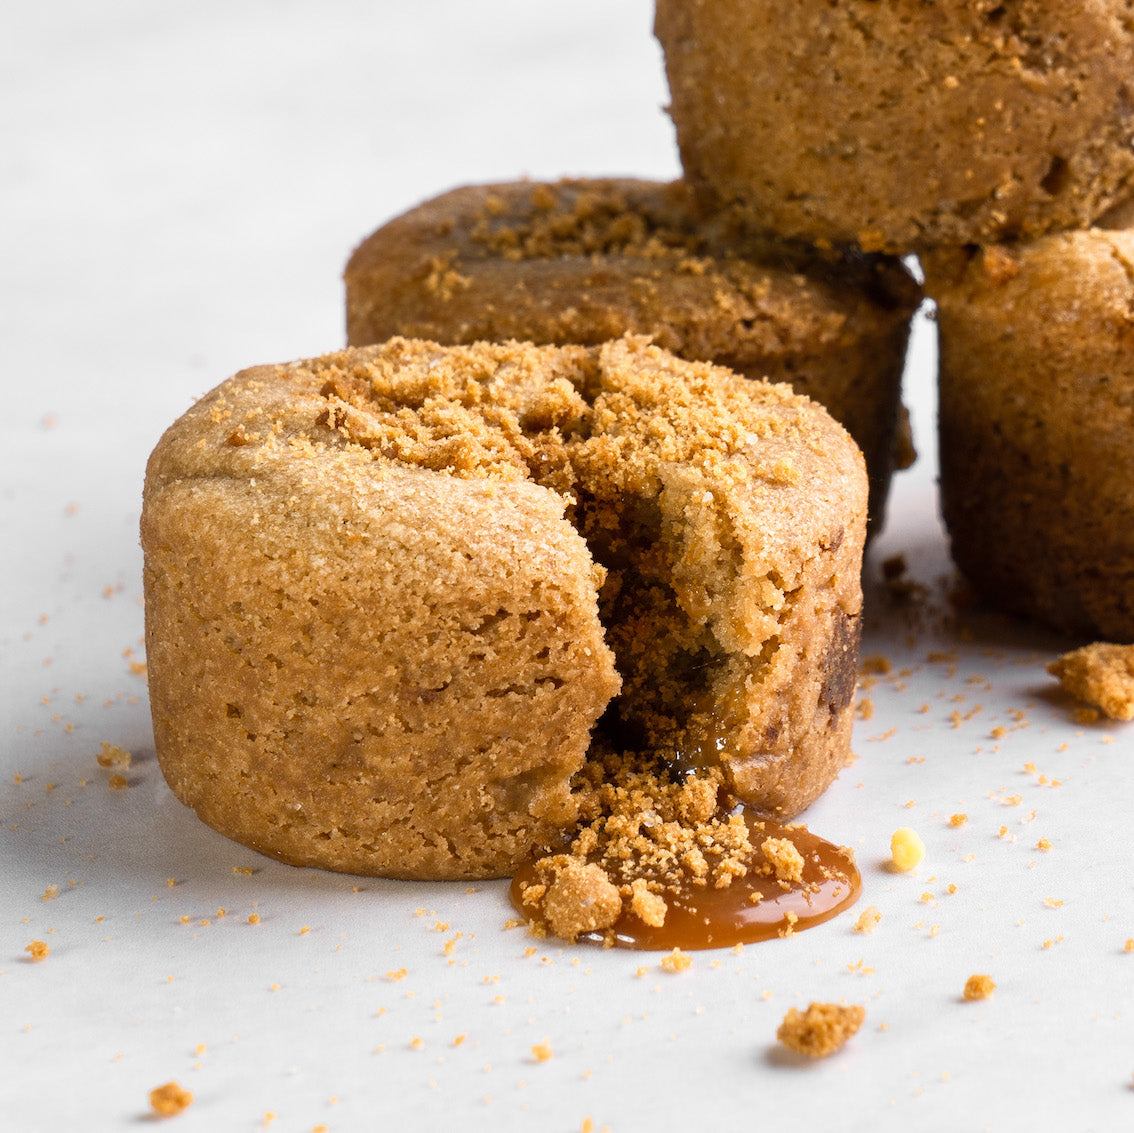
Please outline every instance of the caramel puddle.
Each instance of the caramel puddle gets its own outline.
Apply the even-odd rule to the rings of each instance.
[[[577,940],[639,950],[704,950],[752,943],[797,932],[825,922],[853,905],[861,894],[861,878],[850,851],[829,842],[801,826],[789,826],[760,818],[743,806],[738,810],[747,824],[754,851],[748,873],[720,889],[683,882],[677,891],[665,893],[668,908],[663,925],[652,928],[625,910],[609,931],[579,934]],[[757,868],[764,864],[759,845],[767,838],[788,838],[805,859],[800,882],[781,882]],[[523,889],[537,880],[535,863],[525,863],[513,878],[508,894],[515,908],[526,918],[531,913],[522,903]]]

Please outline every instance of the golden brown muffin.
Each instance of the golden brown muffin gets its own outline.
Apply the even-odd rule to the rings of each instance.
[[[762,224],[786,235],[904,253],[939,246],[1022,237],[1089,223],[1129,189],[1134,172],[1134,120],[1130,112],[1130,76],[1134,67],[1134,35],[1126,0],[1022,0],[1008,5],[997,0],[845,0],[841,3],[757,0],[657,0],[655,31],[665,51],[673,117],[686,176],[702,196],[719,204],[740,203]]]
[[[940,448],[942,508],[951,539],[954,559],[980,594],[993,603],[1070,634],[1134,642],[1134,232],[1094,229],[1050,236],[1025,244],[935,254],[925,259],[928,289],[937,302],[940,339]]]
[[[550,344],[597,344],[627,333],[643,334],[683,359],[717,362],[748,377],[785,382],[822,404],[848,429],[865,453],[871,484],[871,528],[881,523],[891,472],[902,464],[904,416],[899,395],[910,318],[921,299],[920,290],[898,259],[876,256],[840,256],[740,231],[732,218],[695,216],[685,184],[619,178],[463,187],[430,200],[387,223],[357,247],[345,272],[348,340],[351,345],[376,343],[398,334],[451,343],[516,340]]]
[[[217,387],[168,430],[149,461],[142,519],[150,689],[158,758],[174,792],[206,821],[233,838],[290,862],[399,877],[474,877],[504,874],[575,823],[577,801],[568,790],[603,710],[602,743],[687,766],[720,768],[733,792],[773,814],[795,814],[825,788],[849,754],[867,484],[859,450],[824,410],[782,386],[747,381],[717,367],[683,362],[641,340],[619,340],[599,348],[484,345],[450,348],[396,338],[385,345],[244,372]]]

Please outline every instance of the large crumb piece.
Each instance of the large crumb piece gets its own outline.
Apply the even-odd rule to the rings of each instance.
[[[996,986],[990,975],[984,974],[973,974],[967,980],[964,986],[963,997],[967,1001],[975,1001],[990,998]]]
[[[46,959],[50,953],[50,948],[44,941],[38,940],[32,940],[29,944],[25,946],[24,951],[28,953],[31,962],[40,962]]]
[[[175,1081],[170,1081],[150,1091],[149,1102],[154,1112],[161,1117],[173,1116],[181,1112],[189,1106],[193,1100],[192,1093],[184,1089]]]
[[[761,852],[774,869],[777,881],[798,882],[802,880],[804,860],[794,843],[786,838],[768,838],[761,843]]]
[[[1134,720],[1134,644],[1122,645],[1098,642],[1064,654],[1047,665],[1048,671],[1058,678],[1066,691],[1086,703],[1097,707],[1109,718],[1125,721]]]
[[[583,933],[606,930],[614,924],[621,912],[622,899],[618,889],[600,866],[592,863],[588,864],[566,855],[561,855],[561,861],[555,865],[557,876],[547,889],[543,899],[543,913],[552,931],[558,936],[571,940]]]
[[[777,1031],[777,1039],[792,1051],[814,1058],[825,1057],[840,1049],[860,1028],[865,1018],[865,1008],[859,1005],[847,1005],[812,1002],[804,1013],[793,1007],[788,1011]]]

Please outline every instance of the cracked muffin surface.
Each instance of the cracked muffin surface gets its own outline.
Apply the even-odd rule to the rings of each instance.
[[[783,386],[749,382],[715,366],[687,363],[634,338],[592,348],[511,344],[456,347],[396,338],[384,345],[240,373],[201,400],[165,434],[149,462],[142,524],[151,697],[159,761],[176,795],[221,832],[283,860],[361,873],[427,878],[500,876],[574,826],[578,808],[571,781],[592,749],[613,747],[693,768],[718,767],[733,793],[772,815],[794,814],[825,788],[848,756],[867,487],[860,452],[827,412]]]

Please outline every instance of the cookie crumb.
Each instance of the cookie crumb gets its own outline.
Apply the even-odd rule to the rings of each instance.
[[[185,1110],[193,1101],[192,1093],[184,1089],[175,1081],[171,1081],[150,1091],[149,1096],[149,1103],[154,1112],[161,1117],[173,1116]]]
[[[965,1001],[976,1001],[990,998],[996,986],[990,975],[984,974],[974,974],[969,976],[964,986],[963,997]]]
[[[684,971],[692,966],[692,959],[689,954],[676,947],[671,952],[662,957],[659,965],[663,970],[675,973]]]
[[[572,940],[582,933],[606,930],[614,924],[621,912],[622,900],[620,892],[603,869],[595,863],[584,864],[575,858],[564,855],[555,879],[548,887],[543,898],[543,914],[552,932],[565,939]]]
[[[862,934],[869,934],[873,932],[882,919],[882,913],[876,906],[870,905],[860,914],[853,926],[855,932]]]
[[[964,825],[968,820],[968,815],[964,813],[955,813],[950,816],[949,823],[950,826],[956,828]]]
[[[1109,718],[1124,721],[1134,720],[1134,645],[1121,645],[1103,642],[1097,642],[1062,655],[1047,665],[1048,672],[1057,677],[1065,691],[1088,705],[1098,709]]]
[[[924,844],[913,828],[903,827],[895,831],[891,839],[891,856],[893,864],[897,869],[904,872],[912,870],[924,860],[925,852]]]
[[[788,838],[767,838],[761,844],[761,850],[767,860],[772,866],[778,881],[800,882],[802,878],[804,860],[795,845]]]
[[[29,944],[25,946],[24,951],[28,953],[31,962],[36,963],[43,961],[50,955],[50,948],[44,941],[36,940],[32,940]]]
[[[860,1028],[865,1018],[865,1010],[863,1006],[812,1002],[804,1013],[793,1007],[787,1012],[776,1033],[778,1040],[791,1051],[814,1058],[825,1057],[839,1050]]]
[[[554,1057],[554,1053],[548,1042],[544,1041],[533,1045],[531,1049],[531,1053],[534,1060],[542,1063],[550,1060]]]

